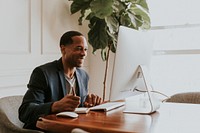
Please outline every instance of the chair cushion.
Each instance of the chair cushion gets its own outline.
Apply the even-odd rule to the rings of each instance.
[[[23,124],[18,118],[18,109],[22,101],[23,97],[22,95],[16,95],[14,96],[10,96],[1,98],[0,101],[0,133],[43,133],[45,132],[35,130],[23,129]]]
[[[23,127],[23,124],[20,120],[19,122],[18,115],[18,109],[22,101],[23,96],[19,95],[21,96],[10,96],[1,98],[0,102],[0,106],[1,110],[5,113],[8,118],[12,123],[21,128]]]
[[[168,100],[167,98],[166,102],[170,102],[183,103],[187,103],[200,104],[200,92],[185,92],[183,93],[179,93],[172,95]]]

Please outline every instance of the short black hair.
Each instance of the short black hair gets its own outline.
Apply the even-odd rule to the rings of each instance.
[[[65,33],[64,33],[60,39],[60,47],[61,45],[65,45],[65,46],[73,43],[72,37],[77,36],[83,36],[82,33],[81,33],[77,31],[69,31]]]

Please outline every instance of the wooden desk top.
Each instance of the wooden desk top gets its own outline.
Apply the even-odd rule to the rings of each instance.
[[[40,118],[37,123],[37,127],[47,131],[50,131],[56,133],[70,133],[72,129],[76,128],[80,128],[87,131],[91,133],[196,133],[200,132],[200,127],[199,123],[200,119],[200,105],[190,104],[163,103],[158,111],[150,115],[131,114],[122,112],[125,107],[121,107],[117,109],[107,112],[90,111],[88,114],[79,114],[79,118],[70,118],[56,117],[56,115],[50,115]]]

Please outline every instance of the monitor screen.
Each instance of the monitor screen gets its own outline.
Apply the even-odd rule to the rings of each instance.
[[[144,84],[140,83],[142,82],[137,79],[136,71],[140,65],[145,66],[145,68],[149,69],[150,61],[152,55],[154,38],[151,30],[137,30],[123,26],[120,26],[118,37],[117,48],[115,56],[113,72],[112,73],[111,87],[110,94],[110,101],[122,100],[128,97],[136,95],[137,93],[136,89],[143,91],[144,87]]]

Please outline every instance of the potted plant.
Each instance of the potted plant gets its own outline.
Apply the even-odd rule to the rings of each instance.
[[[116,52],[117,42],[117,38],[120,24],[121,25],[126,26],[137,30],[142,29],[148,29],[150,28],[150,24],[149,9],[146,0],[69,0],[72,1],[72,2],[70,6],[71,13],[74,14],[78,12],[80,12],[80,16],[78,20],[78,21],[81,26],[84,20],[88,20],[89,22],[88,26],[89,28],[88,37],[88,41],[92,47],[93,48],[93,52],[94,54],[97,50],[101,50],[101,56],[103,61],[106,61],[106,65],[104,78],[103,85],[104,85],[103,90],[103,101],[105,100],[106,82],[108,70],[109,60],[109,55],[110,51],[114,53]]]

